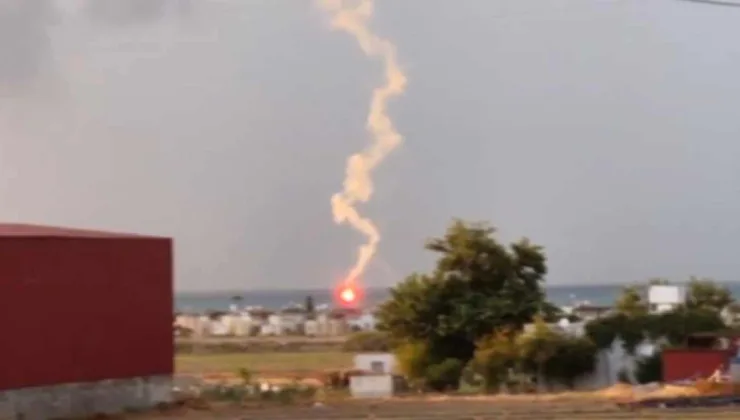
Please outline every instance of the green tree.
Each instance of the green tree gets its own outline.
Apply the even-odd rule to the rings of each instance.
[[[474,372],[482,376],[486,391],[495,391],[509,379],[509,373],[514,370],[519,368],[520,354],[515,334],[508,330],[502,330],[482,339],[477,343],[474,357],[471,363]]]
[[[546,367],[548,363],[555,354],[561,337],[554,331],[541,319],[537,319],[534,324],[534,328],[531,332],[523,334],[520,338],[517,343],[524,361],[524,368],[537,375],[538,381],[538,387],[541,392],[544,384],[541,381],[546,379]]]
[[[629,286],[624,288],[623,289],[621,294],[617,299],[615,303],[615,308],[617,312],[629,316],[638,316],[646,314],[648,311],[648,306],[643,296],[641,288],[637,286]]]
[[[462,361],[456,358],[447,358],[441,362],[429,365],[426,370],[425,374],[426,386],[435,391],[447,391],[458,388],[459,386],[463,370],[465,365]]]
[[[622,313],[618,313],[591,321],[586,324],[586,333],[590,340],[602,349],[609,348],[617,338],[621,338],[623,347],[628,353],[633,354],[640,343],[647,339],[653,341],[663,342],[669,345],[684,345],[687,338],[693,334],[718,332],[727,328],[718,312],[712,310],[696,308],[679,307],[671,311],[660,313],[628,316]]]
[[[559,339],[554,342],[554,351],[545,366],[545,375],[548,380],[561,383],[571,388],[573,388],[577,379],[594,371],[599,350],[593,342],[586,337],[577,337],[560,335]]]
[[[395,351],[399,371],[409,379],[412,386],[419,389],[423,387],[425,383],[426,370],[429,364],[428,356],[429,352],[427,344],[421,341],[411,340],[407,340],[400,345]]]
[[[378,311],[379,327],[396,336],[403,338],[410,337],[429,341],[442,340],[463,341],[468,360],[472,355],[475,341],[496,329],[508,326],[519,328],[532,319],[544,302],[544,293],[541,286],[546,271],[545,258],[541,248],[523,240],[507,249],[493,237],[494,229],[484,224],[455,221],[448,229],[444,237],[430,240],[425,248],[440,254],[435,271],[431,275],[413,274],[391,290],[391,297]]]
[[[377,314],[379,328],[397,340],[415,340],[424,342],[428,351],[427,358],[430,365],[440,364],[451,358],[466,363],[473,357],[476,341],[503,327],[518,331],[546,306],[542,285],[546,271],[546,259],[542,248],[524,239],[507,247],[494,238],[495,229],[483,223],[467,223],[457,219],[447,230],[444,237],[429,240],[425,247],[439,255],[435,270],[430,274],[413,274],[392,289],[390,299],[381,306]]]
[[[719,284],[712,279],[692,277],[688,283],[687,298],[687,307],[694,309],[702,309],[715,311],[719,312],[734,302],[731,291],[726,287]]]

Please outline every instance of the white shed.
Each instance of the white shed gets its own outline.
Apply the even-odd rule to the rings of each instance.
[[[397,362],[395,356],[390,353],[361,353],[354,356],[354,368],[360,370],[369,371],[378,374],[391,374],[395,371]]]

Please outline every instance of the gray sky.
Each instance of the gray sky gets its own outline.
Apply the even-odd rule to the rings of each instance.
[[[735,281],[740,270],[736,238],[740,237],[740,117],[740,10],[672,0],[378,0],[373,30],[395,41],[410,82],[406,95],[392,104],[391,112],[407,143],[376,172],[376,197],[362,211],[376,220],[383,234],[379,256],[363,280],[370,286],[389,286],[414,269],[428,269],[432,260],[421,248],[424,238],[441,233],[452,217],[490,220],[507,240],[525,236],[546,246],[550,259],[550,283],[632,282],[654,276],[681,278],[694,274]],[[329,30],[326,16],[309,0],[57,0],[55,11],[46,0],[0,0],[0,209],[1,219],[171,235],[176,239],[178,289],[331,287],[353,262],[361,237],[349,229],[333,225],[329,199],[341,186],[346,156],[367,143],[364,125],[372,88],[383,80],[379,63],[366,59],[349,35]]]

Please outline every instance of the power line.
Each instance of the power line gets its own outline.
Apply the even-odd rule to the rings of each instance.
[[[735,7],[740,8],[740,0],[678,0],[680,1],[715,6]]]

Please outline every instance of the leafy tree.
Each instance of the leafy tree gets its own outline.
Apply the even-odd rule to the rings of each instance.
[[[520,360],[520,354],[518,345],[515,334],[509,330],[502,330],[482,339],[477,343],[474,357],[471,363],[474,371],[483,377],[484,384],[486,391],[494,391],[507,381],[510,372],[515,369],[519,368]]]
[[[538,379],[538,385],[541,390],[548,383],[556,382],[572,387],[578,378],[593,371],[599,349],[588,337],[575,337],[553,329],[539,319],[535,324],[533,331],[521,335],[517,341],[517,346],[520,350],[520,365],[524,371],[535,375]]]
[[[726,287],[719,284],[712,279],[692,277],[688,283],[687,300],[687,307],[694,309],[702,309],[711,310],[719,312],[734,302],[731,291]]]
[[[594,371],[599,350],[593,342],[586,337],[575,337],[562,335],[554,343],[554,351],[552,355],[545,365],[545,375],[549,380],[561,383],[573,388],[577,379]]]
[[[447,230],[444,237],[429,240],[425,247],[439,255],[435,271],[429,275],[413,274],[391,290],[391,298],[380,307],[378,313],[379,329],[388,332],[392,338],[423,341],[427,345],[429,363],[433,365],[442,363],[451,358],[459,360],[464,364],[472,358],[476,342],[496,329],[507,328],[518,331],[543,308],[545,301],[542,285],[546,271],[546,259],[542,248],[525,239],[506,247],[494,237],[495,229],[483,223],[467,223],[456,219]]]
[[[616,311],[627,316],[637,316],[646,314],[648,311],[648,306],[644,299],[643,294],[640,288],[636,286],[630,286],[623,289],[615,304]]]
[[[534,329],[532,332],[522,335],[517,344],[520,349],[522,357],[525,361],[524,368],[537,375],[538,380],[546,378],[546,366],[550,360],[555,354],[560,336],[545,323],[543,319],[539,318],[534,322]],[[538,382],[538,386],[542,391],[542,384]]]
[[[710,309],[698,308],[678,308],[676,310],[657,315],[657,319],[651,333],[652,337],[664,337],[671,345],[684,345],[687,338],[692,335],[699,333],[710,333],[724,331],[727,327],[718,312]]]
[[[428,356],[429,352],[427,344],[422,341],[408,340],[395,349],[395,354],[400,372],[405,375],[416,388],[420,388],[424,386],[427,366],[429,365],[429,360]]]
[[[426,386],[432,390],[440,392],[458,388],[464,367],[463,361],[455,358],[448,358],[441,362],[429,365],[426,370],[425,375]]]
[[[718,312],[699,308],[695,309],[680,307],[672,311],[655,314],[646,314],[629,316],[622,313],[618,313],[591,321],[586,326],[586,332],[591,341],[599,348],[603,349],[611,346],[615,339],[619,338],[623,339],[623,347],[629,354],[634,354],[637,346],[646,339],[663,342],[672,345],[682,345],[691,334],[723,331],[726,327]]]

